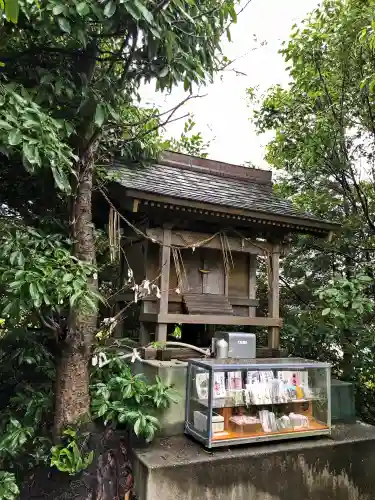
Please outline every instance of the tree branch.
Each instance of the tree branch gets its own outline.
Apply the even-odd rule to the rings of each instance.
[[[139,29],[135,28],[132,34],[132,43],[130,48],[130,52],[126,62],[121,76],[119,80],[119,86],[121,89],[123,85],[133,60],[135,52],[138,39],[138,30]]]

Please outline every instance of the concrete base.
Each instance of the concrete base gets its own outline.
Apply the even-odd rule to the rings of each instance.
[[[375,427],[360,423],[337,426],[333,430],[332,438],[295,440],[291,441],[208,451],[198,444],[183,436],[161,439],[148,448],[135,450],[134,467],[137,500],[375,500]]]
[[[168,437],[183,434],[184,430],[185,418],[186,390],[187,370],[188,362],[173,360],[169,361],[147,360],[140,362],[137,360],[130,366],[134,374],[143,374],[150,383],[155,383],[156,377],[159,377],[164,384],[168,385],[172,385],[175,392],[175,397],[176,403],[171,403],[169,407],[156,416],[158,416],[162,436]]]

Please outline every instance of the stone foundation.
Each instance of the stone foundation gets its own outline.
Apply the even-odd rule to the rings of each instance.
[[[138,500],[375,500],[375,428],[361,423],[334,427],[332,438],[295,440],[257,445],[252,445],[207,451],[200,445],[182,436],[159,440],[147,449],[135,449],[134,470]]]

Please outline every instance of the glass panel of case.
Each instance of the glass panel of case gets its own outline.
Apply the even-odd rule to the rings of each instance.
[[[189,365],[188,388],[188,401],[186,419],[186,427],[189,432],[204,439],[208,439],[208,425],[209,417],[208,404],[210,389],[210,371],[195,365]]]
[[[188,392],[188,426],[203,438],[209,438],[209,444],[221,441],[241,439],[258,440],[274,438],[293,434],[308,435],[326,431],[330,429],[329,406],[329,367],[320,365],[306,367],[297,364],[290,368],[279,359],[275,366],[264,368],[261,363],[252,365],[245,369],[237,369],[235,364],[225,366],[217,364],[213,361],[210,370],[192,364]],[[212,415],[211,433],[209,427],[209,411]],[[212,398],[210,392],[210,383],[211,387]]]

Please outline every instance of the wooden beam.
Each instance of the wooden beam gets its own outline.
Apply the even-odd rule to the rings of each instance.
[[[291,216],[231,207],[209,203],[201,202],[168,196],[148,193],[133,189],[126,189],[126,197],[141,199],[161,204],[170,205],[170,208],[175,206],[184,207],[189,211],[192,209],[207,211],[220,217],[227,215],[236,215],[239,220],[243,217],[253,219],[251,222],[273,226],[278,225],[283,227],[287,227],[320,233],[326,234],[330,231],[338,231],[342,225],[337,223]]]
[[[268,260],[268,278],[269,284],[268,307],[268,313],[271,318],[279,318],[279,268],[280,246],[281,245],[275,244]],[[278,349],[280,345],[280,327],[276,325],[271,325],[269,329],[268,340],[268,347],[274,349]]]
[[[170,228],[164,227],[162,230],[163,237],[162,238],[162,245],[160,249],[160,266],[161,270],[160,287],[161,295],[159,305],[159,311],[161,315],[168,314],[169,283],[171,254],[171,232]],[[167,323],[158,321],[158,324],[156,328],[156,341],[167,341]]]
[[[259,304],[259,300],[246,297],[229,296],[228,300],[232,306],[240,306],[257,307]],[[119,294],[115,296],[116,302],[132,302],[134,299],[134,292],[128,292],[126,293]],[[183,297],[174,293],[170,293],[168,299],[169,303],[183,303]],[[142,302],[156,302],[157,300],[155,296],[148,296],[141,298]]]
[[[251,298],[239,297],[235,297],[229,296],[228,299],[231,305],[234,306],[240,306],[257,307],[259,304],[259,300]]]
[[[182,347],[178,348],[174,347],[166,347],[171,353],[172,359],[187,360],[193,358],[203,358],[204,355],[199,354],[194,350],[190,348]],[[267,347],[262,348],[256,348],[256,358],[279,358],[288,357],[288,353],[285,349],[281,350],[270,349]],[[152,347],[145,348],[140,349],[141,358],[147,360],[152,360],[156,359],[156,353],[157,349]]]
[[[172,324],[176,323],[187,324],[225,325],[239,325],[252,326],[275,327],[281,327],[283,322],[282,318],[259,317],[251,318],[247,317],[233,316],[200,315],[178,314],[142,314],[140,317],[140,321],[149,322],[156,322],[166,324]]]
[[[213,234],[204,233],[182,230],[174,230],[171,235],[171,244],[174,246],[178,246],[185,247],[191,245],[195,245],[204,248],[208,248],[222,250],[222,243],[219,235],[213,237]],[[244,252],[256,255],[264,255],[271,252],[272,246],[265,242],[258,241],[250,242],[240,237],[228,237],[227,241],[232,252],[235,251]],[[161,245],[163,241],[163,230],[160,228],[150,228],[145,231],[147,235]]]

